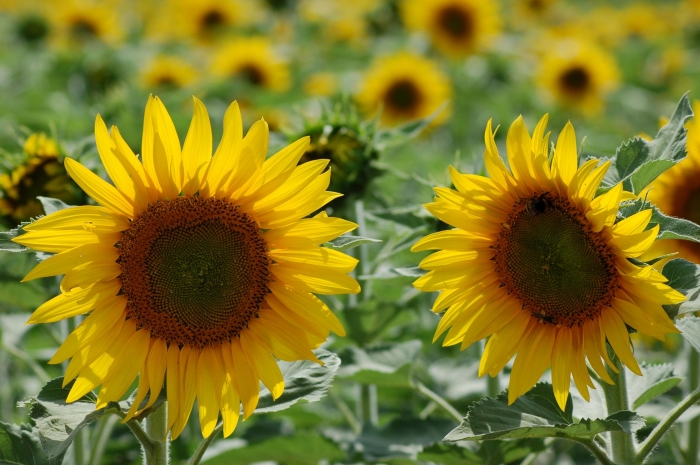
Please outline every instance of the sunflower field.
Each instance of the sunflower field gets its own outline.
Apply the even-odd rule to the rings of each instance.
[[[0,0],[0,465],[229,465],[442,464],[447,465],[700,464],[700,122],[692,115],[700,110],[700,0]]]

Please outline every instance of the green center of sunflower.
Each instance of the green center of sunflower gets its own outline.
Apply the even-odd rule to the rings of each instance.
[[[501,283],[510,294],[522,301],[524,309],[544,323],[569,326],[580,325],[598,315],[603,307],[610,305],[618,284],[614,256],[601,236],[592,231],[586,217],[566,199],[545,193],[521,200],[515,206],[496,242],[494,259]]]
[[[267,293],[270,276],[266,242],[259,228],[251,218],[232,204],[221,199],[193,197],[179,197],[170,201],[162,201],[152,205],[134,221],[119,243],[122,289],[127,298],[127,310],[129,317],[135,319],[138,326],[149,330],[151,335],[179,345],[203,346],[224,342],[238,336],[240,332],[259,311]]]
[[[403,79],[395,82],[387,89],[385,96],[385,103],[388,109],[401,113],[408,113],[414,111],[420,103],[421,99],[421,93],[415,83],[407,79]]]
[[[578,95],[586,92],[590,85],[590,76],[587,70],[582,67],[577,66],[567,70],[561,75],[560,80],[561,85],[567,92]]]
[[[451,5],[439,10],[437,17],[437,24],[447,35],[455,39],[462,39],[470,37],[472,35],[473,27],[473,20],[470,12],[459,6],[455,5]]]

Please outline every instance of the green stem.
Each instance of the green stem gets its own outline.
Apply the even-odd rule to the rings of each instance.
[[[630,410],[626,382],[625,369],[617,357],[612,350],[608,350],[611,360],[620,373],[615,373],[611,367],[607,367],[608,373],[614,381],[616,385],[603,384],[607,407],[608,415],[621,411]],[[611,441],[613,460],[614,464],[625,465],[632,464],[635,454],[634,440],[631,434],[621,431],[611,432]]]
[[[357,200],[355,203],[355,208],[356,218],[358,225],[358,232],[360,236],[368,237],[365,219],[364,208],[364,204],[362,200]],[[365,275],[370,274],[371,270],[371,266],[369,256],[369,252],[366,244],[361,244],[359,247],[360,263],[362,274]],[[365,280],[362,284],[362,300],[364,301],[370,299],[372,294],[371,281]]]
[[[198,444],[197,448],[194,453],[190,460],[188,461],[188,465],[198,465],[207,449],[216,437],[222,432],[223,428],[223,423],[219,423],[209,436],[210,437],[205,438]]]
[[[688,434],[687,439],[687,449],[685,452],[685,465],[697,465],[698,449],[700,438],[700,417],[696,417],[689,422],[687,430]],[[689,372],[688,379],[689,387],[688,391],[692,392],[700,386],[700,355],[697,350],[691,347],[689,357]]]
[[[144,455],[147,457],[152,454],[155,447],[155,443],[142,428],[140,424],[137,420],[132,420],[126,423],[126,425],[129,428],[141,445],[144,451]],[[123,413],[119,416],[126,417]]]
[[[108,415],[101,420],[99,425],[93,436],[93,438],[91,450],[90,465],[100,465],[103,457],[107,442],[115,425],[117,424],[119,417],[114,415]]]
[[[647,456],[666,432],[682,414],[700,400],[700,387],[690,394],[684,399],[673,409],[666,416],[654,429],[641,445],[636,455],[635,460],[635,464],[642,464]]]
[[[74,460],[75,465],[85,465],[85,440],[86,430],[81,428],[76,434],[73,442]]]
[[[412,384],[415,389],[419,392],[427,397],[433,401],[449,414],[457,423],[461,423],[463,420],[463,416],[451,405],[443,398],[419,381],[414,380]]]
[[[0,346],[2,349],[14,356],[26,364],[39,378],[43,383],[47,383],[52,379],[41,366],[31,357],[25,352],[3,342]]]
[[[147,417],[146,422],[146,431],[153,444],[152,451],[146,453],[146,465],[168,465],[169,457],[169,442],[167,436],[167,406],[165,401],[160,406]]]
[[[493,377],[489,375],[486,376],[487,384],[487,394],[489,397],[496,398],[500,393],[501,389],[500,388],[499,375],[497,374]]]
[[[362,427],[359,421],[348,405],[337,393],[332,390],[330,390],[328,394],[330,398],[343,415],[348,423],[355,434],[361,434]]]

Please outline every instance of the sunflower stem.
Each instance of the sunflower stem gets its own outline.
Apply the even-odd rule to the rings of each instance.
[[[198,465],[207,449],[213,441],[223,430],[223,423],[219,423],[216,427],[208,437],[203,439],[198,445],[193,455],[189,461],[188,460],[188,465]]]
[[[501,390],[500,387],[500,383],[498,374],[494,375],[496,376],[486,375],[487,387],[487,395],[490,397],[495,398],[499,395]]]
[[[685,465],[697,465],[698,449],[700,438],[700,417],[697,417],[690,421],[688,426],[687,449],[685,452]],[[700,354],[694,348],[690,347],[689,362],[689,373],[688,377],[689,387],[689,392],[696,390],[700,385]]]
[[[607,455],[604,450],[600,447],[591,439],[577,439],[574,441],[578,442],[584,446],[589,449],[589,450],[602,465],[616,465],[624,463],[622,462],[612,461]]]
[[[641,445],[636,455],[634,464],[642,464],[648,455],[667,431],[684,412],[700,401],[700,387],[687,396],[673,409],[666,416],[654,429],[644,441]]]
[[[450,404],[446,400],[419,381],[414,379],[412,382],[412,386],[419,392],[430,399],[442,408],[447,413],[459,424],[461,424],[463,420],[463,416]]]
[[[85,437],[87,430],[83,429],[79,430],[75,436],[73,443],[74,461],[75,465],[85,465]]]
[[[160,406],[147,417],[146,424],[146,431],[152,443],[152,448],[150,452],[146,449],[146,465],[168,465],[169,457],[169,442],[167,438],[167,411],[166,402],[163,402]]]
[[[607,405],[608,415],[612,414],[619,411],[625,411],[630,409],[627,390],[626,381],[625,369],[618,358],[610,348],[608,352],[611,360],[619,372],[617,373],[610,367],[606,367],[610,376],[614,380],[615,385],[604,384],[604,391]],[[623,431],[611,432],[611,444],[613,460],[614,464],[625,465],[632,464],[635,456],[634,436]]]
[[[91,453],[89,465],[100,465],[108,441],[112,431],[119,420],[119,417],[114,415],[110,415],[102,418],[99,425],[93,436],[93,440],[91,446]]]

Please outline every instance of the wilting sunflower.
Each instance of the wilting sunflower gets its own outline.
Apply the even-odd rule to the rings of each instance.
[[[56,253],[33,269],[24,280],[62,274],[61,294],[38,308],[28,323],[48,323],[91,312],[64,342],[50,362],[57,363],[70,359],[63,383],[76,379],[66,401],[73,402],[101,384],[96,408],[121,398],[138,375],[138,394],[127,419],[133,416],[149,390],[152,405],[167,379],[168,427],[175,439],[185,427],[196,397],[203,436],[211,435],[221,411],[226,437],[236,428],[241,403],[245,419],[253,413],[258,400],[260,380],[277,399],[284,390],[284,381],[275,359],[319,361],[312,352],[332,331],[344,336],[343,326],[326,305],[313,294],[358,293],[359,284],[346,274],[354,268],[358,260],[318,245],[355,228],[355,224],[320,213],[312,218],[304,218],[341,194],[326,191],[331,176],[325,159],[296,166],[308,145],[308,137],[299,140],[267,159],[268,131],[266,123],[260,119],[243,138],[239,106],[234,102],[225,114],[223,137],[213,157],[211,128],[205,106],[195,98],[194,116],[182,150],[174,125],[159,98],[149,98],[145,114],[141,164],[114,126],[110,134],[99,115],[96,121],[96,140],[99,153],[114,187],[71,158],[65,161],[70,176],[101,206],[80,206],[60,211],[32,223],[16,241],[35,250]]]
[[[569,122],[561,133],[550,165],[546,116],[540,120],[531,138],[521,117],[509,129],[506,143],[510,171],[499,156],[490,120],[485,131],[485,166],[491,178],[459,173],[452,167],[450,176],[457,189],[435,188],[438,197],[425,209],[457,229],[434,233],[420,240],[411,250],[416,251],[440,249],[420,262],[420,267],[430,271],[413,283],[420,291],[442,291],[432,307],[435,312],[447,309],[438,326],[435,340],[448,330],[443,346],[461,344],[462,349],[483,338],[489,338],[479,365],[479,375],[496,375],[515,355],[508,394],[510,404],[530,389],[551,365],[555,398],[564,410],[572,377],[583,397],[589,399],[588,387],[594,387],[586,368],[586,358],[603,381],[612,382],[600,358],[613,367],[606,350],[606,340],[623,363],[635,374],[642,375],[631,349],[627,326],[662,340],[667,332],[678,332],[661,305],[683,302],[684,296],[665,284],[666,278],[650,266],[637,267],[627,259],[640,256],[655,241],[659,227],[648,228],[652,211],[647,209],[615,223],[620,200],[634,198],[618,184],[603,195],[593,198],[610,164],[589,160],[578,167],[575,131]]]
[[[436,49],[448,56],[456,58],[462,57],[480,50],[488,45],[499,32],[501,28],[501,22],[495,2],[475,0],[405,0],[402,4],[402,15],[408,30],[423,32],[429,36]]]
[[[106,2],[99,2],[91,0],[67,0],[52,4],[50,9],[53,26],[56,32],[55,37],[56,43],[64,47],[79,45],[95,40],[110,43],[119,41],[124,35],[120,15],[120,9]]]
[[[289,89],[290,81],[288,65],[275,54],[271,41],[264,37],[250,37],[233,39],[220,47],[213,57],[211,69],[214,74],[225,79],[238,79],[249,85],[280,92]]]
[[[44,209],[36,197],[41,196],[56,198],[70,204],[83,201],[83,196],[78,187],[68,176],[63,164],[59,148],[56,142],[42,133],[34,133],[28,137],[24,144],[24,153],[25,159],[13,169],[11,173],[0,175],[0,217],[5,217],[8,224],[13,227],[18,223],[40,215]]]
[[[689,220],[700,224],[700,121],[694,117],[687,125],[687,157],[678,164],[666,171],[655,180],[653,187],[648,190],[647,199],[658,206],[661,211],[668,215]],[[671,240],[663,240],[654,244],[642,258],[651,258],[678,251],[681,257],[696,263],[700,263],[700,244],[691,241]],[[695,100],[693,104],[694,114],[700,113],[700,101]]]
[[[177,89],[185,87],[193,83],[197,77],[197,70],[188,62],[178,57],[161,55],[154,58],[142,73],[142,78],[143,86],[148,89],[159,88],[168,88]]]
[[[452,95],[452,90],[448,77],[441,71],[436,63],[426,58],[404,52],[379,59],[366,73],[357,96],[357,101],[364,110],[371,113],[381,109],[381,121],[390,125],[427,117],[433,113],[443,104],[448,102]],[[449,110],[445,109],[433,120],[433,124],[440,124],[449,117]]]
[[[552,94],[555,99],[559,104],[578,109],[588,115],[596,114],[602,110],[605,96],[616,88],[619,79],[617,66],[614,57],[604,50],[590,43],[578,40],[563,40],[558,43],[556,48],[545,56],[541,64],[538,80],[540,85]]]

